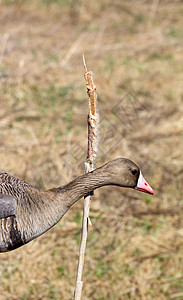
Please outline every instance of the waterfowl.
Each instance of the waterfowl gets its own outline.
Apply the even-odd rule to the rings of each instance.
[[[123,158],[117,158],[98,168],[93,171],[78,177],[68,184],[64,186],[45,191],[41,191],[27,183],[8,174],[0,171],[0,252],[10,251],[19,247],[27,243],[41,235],[55,225],[60,220],[73,204],[96,189],[103,186],[112,185],[136,189],[153,195],[153,190],[145,180],[138,166],[130,160]]]

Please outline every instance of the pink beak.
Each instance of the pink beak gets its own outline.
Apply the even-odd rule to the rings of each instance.
[[[137,184],[138,185],[134,188],[136,189],[143,192],[151,194],[154,194],[154,191],[153,190],[148,183],[147,183],[142,174],[140,170],[139,178]]]

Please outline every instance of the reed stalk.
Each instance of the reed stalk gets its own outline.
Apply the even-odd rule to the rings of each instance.
[[[87,70],[85,59],[83,54],[83,61],[85,69],[85,77],[87,89],[87,93],[89,98],[89,107],[88,120],[87,118],[88,124],[88,149],[87,158],[85,164],[85,174],[93,170],[97,154],[98,138],[98,133],[99,115],[97,111],[97,99],[96,88],[94,84],[93,77],[93,73]],[[81,300],[82,286],[83,286],[82,275],[84,264],[84,259],[87,239],[88,231],[88,225],[91,223],[89,218],[89,214],[91,197],[94,194],[92,193],[84,198],[83,218],[82,227],[82,231],[80,249],[79,256],[77,273],[76,284],[75,289],[74,300]]]

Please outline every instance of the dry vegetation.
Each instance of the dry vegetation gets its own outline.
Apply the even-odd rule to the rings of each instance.
[[[101,120],[100,133],[100,151],[97,162],[97,166],[118,156],[124,156],[132,159],[140,165],[146,178],[156,192],[154,198],[137,192],[118,188],[106,187],[96,192],[92,202],[90,215],[93,225],[89,233],[84,272],[83,300],[90,299],[183,299],[183,226],[182,222],[183,202],[182,194],[183,172],[183,23],[183,1],[134,1],[104,1],[65,0],[27,1],[0,1],[0,151],[1,169],[23,179],[40,188],[50,188],[54,186],[62,185],[83,172],[87,146],[87,98],[83,76],[82,51],[84,50],[88,66],[94,71],[98,94]],[[69,211],[59,224],[41,237],[23,247],[12,252],[0,255],[0,299],[21,299],[25,300],[40,299],[69,299],[73,297],[80,238],[82,207],[82,200]]]

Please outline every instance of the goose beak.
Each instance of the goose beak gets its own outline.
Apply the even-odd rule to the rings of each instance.
[[[139,178],[137,183],[137,187],[136,185],[135,189],[141,191],[145,193],[152,194],[153,196],[154,192],[153,189],[152,189],[148,183],[147,183],[142,174],[140,170]]]

